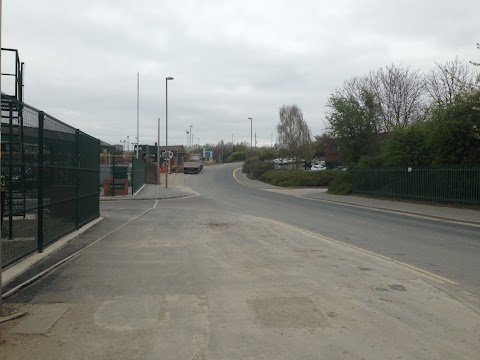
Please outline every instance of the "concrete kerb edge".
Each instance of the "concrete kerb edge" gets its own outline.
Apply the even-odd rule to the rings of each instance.
[[[153,209],[153,206],[135,217],[94,241],[70,255],[59,261],[53,265],[37,274],[32,277],[14,288],[9,290],[1,295],[3,300],[14,294],[20,290],[33,283],[45,276],[58,267],[62,265],[82,253],[89,248],[112,234],[127,225],[136,220]],[[102,220],[104,218],[99,218]]]
[[[6,285],[25,272],[36,264],[40,261],[49,256],[55,252],[59,250],[71,241],[104,219],[101,217],[93,220],[83,226],[79,229],[73,232],[68,234],[50,245],[44,249],[43,253],[35,253],[25,259],[17,264],[11,267],[4,271],[2,275],[3,279],[3,285]]]
[[[295,196],[314,201],[319,201],[335,203],[353,207],[366,208],[372,210],[386,212],[415,217],[429,219],[437,221],[442,221],[451,223],[456,224],[466,225],[476,227],[480,227],[480,222],[476,222],[465,220],[456,219],[420,213],[402,210],[395,210],[388,208],[378,207],[367,205],[355,204],[337,200],[322,199],[310,197],[305,195],[295,195]]]
[[[474,222],[466,220],[462,220],[432,215],[424,214],[422,213],[405,211],[367,205],[355,204],[339,200],[334,200],[315,198],[310,197],[303,195],[290,195],[313,201],[319,201],[332,203],[339,204],[346,206],[361,208],[365,208],[376,211],[387,212],[402,215],[438,221],[448,222],[448,223],[464,225],[475,227],[480,227],[480,222]],[[233,177],[236,181],[244,186],[258,190],[269,191],[269,189],[266,189],[252,186],[244,183],[236,177],[236,171],[242,168],[238,168],[233,170]]]
[[[138,195],[139,192],[144,188],[146,184],[143,184],[141,188],[137,190],[134,194],[114,196],[100,196],[100,201],[113,201],[120,200],[129,199]]]

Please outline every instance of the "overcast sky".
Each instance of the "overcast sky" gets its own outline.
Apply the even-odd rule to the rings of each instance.
[[[250,116],[260,145],[269,145],[278,120],[278,109],[284,104],[298,104],[314,135],[324,130],[325,105],[328,95],[351,76],[367,74],[369,70],[394,63],[424,69],[459,56],[459,60],[480,60],[476,45],[480,40],[480,0],[406,0],[394,2],[383,0],[343,0],[339,1],[293,0],[180,0],[172,1],[148,0],[3,0],[3,47],[17,48],[25,65],[25,101],[65,122],[109,143],[116,144],[130,136],[132,142],[136,134],[136,75],[140,72],[140,143],[154,144],[157,136],[157,118],[161,117],[161,144],[165,144],[165,76],[176,77],[169,84],[169,144],[186,144],[186,131],[192,124],[195,143],[216,143],[221,140],[231,141],[233,132],[235,142],[250,141]],[[7,71],[8,58],[1,71]]]

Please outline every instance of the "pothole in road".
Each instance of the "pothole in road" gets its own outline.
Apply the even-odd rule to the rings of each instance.
[[[372,268],[364,267],[358,267],[359,270],[365,271],[369,271],[374,270]]]
[[[394,290],[395,291],[406,291],[406,288],[402,285],[389,285],[390,289]]]

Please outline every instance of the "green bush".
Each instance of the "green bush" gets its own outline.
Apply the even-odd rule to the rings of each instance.
[[[349,195],[352,191],[352,175],[350,171],[338,171],[335,177],[330,183],[328,187],[327,193],[337,195]]]
[[[242,151],[237,151],[239,152],[235,152],[229,155],[225,162],[229,163],[234,162],[244,161],[245,159],[245,153]]]
[[[311,187],[316,186],[320,187],[324,186],[328,186],[331,181],[341,172],[337,171],[332,171],[328,170],[318,171],[287,170],[273,170],[264,173],[259,178],[259,180],[278,186],[287,187]]]
[[[274,166],[272,161],[262,161],[257,157],[253,157],[248,159],[244,163],[242,167],[242,172],[247,173],[248,177],[252,179],[257,179],[264,173],[268,171],[273,170]]]

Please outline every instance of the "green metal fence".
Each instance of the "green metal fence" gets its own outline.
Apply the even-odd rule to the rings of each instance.
[[[99,216],[99,140],[92,137],[28,105],[2,94],[1,112],[2,198],[2,267],[7,266],[36,251],[42,252],[44,247],[70,232],[78,228]]]
[[[132,159],[132,193],[134,194],[145,184],[146,178],[146,165],[144,160],[136,158]]]
[[[480,166],[444,166],[442,167],[402,168],[368,169],[353,169],[353,176],[352,193],[359,194],[414,200],[438,203],[474,206],[480,206]]]

